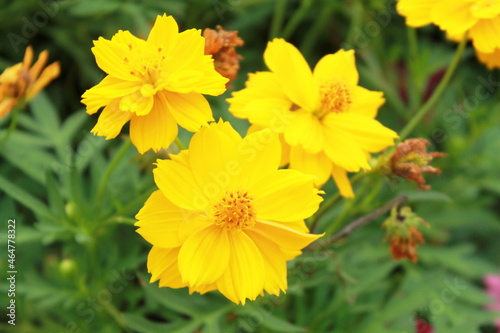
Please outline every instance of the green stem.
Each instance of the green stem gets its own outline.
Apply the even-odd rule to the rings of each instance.
[[[179,137],[176,137],[175,140],[175,142],[179,150],[181,151],[186,149],[185,145],[183,144]]]
[[[291,18],[286,25],[283,30],[282,37],[286,39],[287,39],[291,36],[305,16],[312,2],[311,0],[302,0],[301,3],[300,7],[296,10]]]
[[[118,165],[129,149],[131,145],[130,139],[126,139],[122,144],[120,148],[111,161],[100,182],[98,188],[96,199],[97,204],[100,205],[102,201],[109,179],[115,169]]]
[[[280,36],[280,31],[283,25],[287,1],[288,0],[276,0],[275,3],[275,7],[274,14],[271,25],[269,40],[273,40],[272,39]]]
[[[330,235],[337,231],[342,224],[346,217],[351,211],[352,213],[352,207],[359,201],[360,195],[355,196],[355,197],[348,201],[346,201],[341,213],[337,217],[328,227],[325,231],[327,235]],[[361,186],[358,192],[360,193],[364,193],[368,188],[368,186],[372,183],[369,181],[365,181]]]
[[[458,47],[451,63],[447,69],[444,76],[430,98],[427,101],[417,112],[411,119],[403,129],[400,133],[400,141],[404,140],[418,124],[421,120],[431,109],[441,96],[448,85],[453,74],[458,65],[468,40],[468,36],[466,32],[463,38]]]
[[[20,111],[24,106],[25,104],[26,103],[22,102],[15,106],[13,111],[12,112],[12,116],[10,124],[7,130],[3,136],[0,140],[0,145],[1,147],[6,140],[7,140],[11,133],[15,130],[17,126],[18,118]]]
[[[106,310],[113,318],[116,322],[125,332],[129,333],[131,332],[128,328],[124,320],[122,315],[110,302],[104,304],[104,307]]]
[[[326,201],[323,204],[316,213],[312,219],[312,221],[309,228],[313,233],[316,228],[317,224],[322,217],[328,212],[341,197],[340,193],[338,192],[331,197]],[[368,172],[363,172],[355,175],[350,181],[351,181],[351,185],[353,186],[362,178],[368,174]]]

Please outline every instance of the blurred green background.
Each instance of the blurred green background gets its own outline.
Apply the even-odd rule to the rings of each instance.
[[[1,332],[395,332],[415,332],[414,318],[426,318],[438,332],[496,332],[491,324],[496,315],[483,310],[488,301],[481,278],[488,273],[499,273],[500,254],[500,75],[478,63],[470,46],[445,94],[417,128],[411,137],[426,137],[432,144],[431,150],[446,152],[449,156],[433,162],[444,171],[441,176],[428,176],[432,191],[418,191],[414,183],[367,176],[356,186],[356,200],[341,200],[319,223],[320,231],[329,223],[347,223],[401,194],[406,194],[414,211],[432,226],[423,231],[427,242],[419,248],[419,263],[393,261],[378,220],[325,251],[310,251],[289,263],[289,291],[282,297],[265,296],[243,307],[234,305],[215,291],[204,296],[150,285],[145,263],[150,246],[135,231],[133,218],[154,188],[151,171],[156,155],[150,153],[138,158],[135,149],[130,149],[114,171],[102,197],[96,197],[102,179],[122,140],[106,141],[89,133],[97,117],[85,115],[79,96],[104,77],[89,48],[100,35],[108,39],[121,28],[145,39],[157,14],[173,15],[182,29],[222,26],[227,30],[238,30],[246,44],[237,51],[244,57],[234,90],[242,89],[248,73],[266,69],[261,56],[270,38],[283,37],[298,47],[312,66],[324,55],[342,48],[355,49],[363,87],[384,92],[387,100],[376,119],[398,132],[432,91],[453,56],[456,43],[446,41],[443,33],[431,26],[417,30],[418,48],[412,48],[408,38],[412,33],[395,10],[395,0],[314,0],[216,0],[160,1],[38,0],[0,1],[0,70],[22,60],[26,45],[33,45],[36,54],[48,48],[51,62],[61,61],[61,75],[20,114],[18,129],[0,149],[1,285]],[[7,303],[7,219],[16,219],[16,326],[9,325],[4,314]],[[233,118],[226,109],[230,92],[210,100],[216,118],[223,117],[244,134],[249,123]],[[331,180],[325,187],[327,198],[337,192]],[[11,118],[0,119],[0,133],[6,129]],[[181,132],[181,137],[186,143],[190,134]]]

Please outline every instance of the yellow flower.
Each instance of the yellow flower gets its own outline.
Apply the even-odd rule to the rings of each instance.
[[[500,48],[498,48],[492,53],[483,53],[479,51],[476,50],[476,55],[479,60],[486,65],[488,69],[492,70],[496,68],[500,70]]]
[[[342,195],[346,197],[354,196],[347,172],[356,172],[361,169],[370,169],[368,162],[369,154],[378,152],[393,144],[397,134],[374,120],[378,109],[385,101],[381,92],[374,92],[358,86],[358,74],[355,64],[354,51],[341,50],[334,54],[327,55],[319,61],[312,72],[306,61],[296,48],[282,39],[275,39],[268,44],[263,57],[270,72],[260,72],[250,75],[245,89],[234,93],[232,98],[228,99],[230,110],[236,117],[248,119],[252,124],[270,129],[274,132],[282,134],[286,145],[291,146],[289,155],[290,167],[317,176],[316,185],[320,186],[332,175]]]
[[[23,62],[7,68],[4,71],[0,76],[0,118],[6,116],[24,97],[28,100],[32,99],[35,95],[59,75],[60,71],[59,63],[57,62],[51,64],[44,69],[48,59],[48,51],[43,51],[34,65],[30,69],[33,59],[33,50],[31,46],[28,46],[25,52]]]
[[[276,295],[287,289],[286,262],[300,254],[300,250],[322,235],[310,235],[303,220],[315,213],[322,199],[313,185],[313,177],[294,170],[278,170],[280,158],[280,145],[277,136],[269,130],[260,131],[242,139],[228,122],[219,122],[202,129],[193,136],[189,148],[167,160],[159,160],[153,174],[159,190],[153,193],[137,215],[137,232],[153,245],[148,257],[148,271],[152,274],[151,282],[159,280],[159,287],[179,288],[188,286],[191,292],[203,293],[217,289],[231,301],[244,304],[247,298],[253,300],[264,291]]]
[[[500,47],[500,1],[496,0],[399,0],[397,7],[398,12],[405,17],[408,25],[414,27],[419,27],[433,23],[453,37],[462,36],[468,31],[470,37],[477,52],[484,55],[479,57],[479,59],[493,58]],[[487,64],[492,62],[485,61]]]
[[[87,106],[87,113],[94,114],[102,107],[104,108],[92,133],[111,139],[118,135],[125,123],[130,120],[130,138],[141,154],[150,149],[157,151],[170,145],[177,135],[177,124],[193,132],[213,119],[209,104],[202,94],[219,95],[225,91],[225,84],[228,80],[215,71],[212,57],[204,54],[205,41],[200,30],[192,29],[179,33],[176,21],[171,16],[158,16],[146,41],[133,36],[129,31],[119,31],[109,41],[101,37],[95,43],[92,49],[99,67],[108,74],[100,83],[84,93],[82,102]]]

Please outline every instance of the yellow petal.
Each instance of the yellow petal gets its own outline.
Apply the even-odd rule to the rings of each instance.
[[[241,170],[237,184],[243,188],[247,188],[251,187],[265,177],[274,172],[278,169],[281,159],[281,145],[277,134],[268,129],[263,130],[247,135],[237,147],[238,155],[238,160]]]
[[[26,95],[28,99],[32,98],[41,90],[46,86],[53,80],[59,76],[60,72],[60,67],[58,62],[55,62],[45,68],[42,72],[40,76],[33,84],[29,89]]]
[[[349,110],[349,112],[354,113],[365,116],[365,117],[374,118],[376,117],[378,110],[385,102],[382,92],[375,91],[371,91],[357,85],[354,89],[354,98]]]
[[[132,93],[125,96],[120,99],[119,106],[122,111],[126,111],[134,113],[138,116],[148,115],[151,111],[153,107],[155,100],[154,96],[149,96],[145,97],[140,91],[136,91]]]
[[[476,23],[479,20],[473,16],[471,12],[471,7],[474,3],[470,1],[465,2],[453,0],[440,0],[432,9],[431,16],[434,23],[438,25],[441,29],[446,31],[452,35],[462,35]]]
[[[205,228],[189,236],[183,244],[179,253],[179,268],[183,281],[194,287],[215,282],[227,269],[231,250],[227,230],[214,225]]]
[[[281,86],[278,78],[276,74],[271,72],[258,72],[249,74],[249,79],[245,84],[247,88],[232,93],[232,98],[226,99],[230,104],[229,109],[232,114],[240,118],[247,118],[250,116],[250,112],[244,110],[249,103],[263,99],[281,100],[285,103],[289,109],[292,102],[286,95]],[[266,107],[262,112],[266,112],[268,107]],[[251,110],[255,110],[255,108],[251,108]]]
[[[500,15],[500,2],[496,1],[486,0],[478,0],[480,1],[475,1],[475,3],[473,7],[472,5],[471,12],[472,10],[472,15],[478,18],[491,19]]]
[[[196,93],[183,94],[165,91],[166,101],[168,108],[179,125],[191,132],[197,132],[202,126],[206,126],[209,121],[213,121],[212,111],[208,102],[203,95]]]
[[[359,75],[355,63],[355,55],[354,50],[350,50],[346,51],[342,49],[333,54],[329,54],[320,59],[320,60],[316,65],[313,72],[314,79],[317,85],[320,86],[326,82],[341,82],[348,85],[357,85],[359,79]]]
[[[280,162],[279,167],[283,167],[289,164],[290,152],[291,147],[286,143],[282,134],[279,134],[279,138],[281,146],[281,158]],[[264,129],[264,127],[257,125],[253,124],[248,128],[247,132],[247,136],[251,134]]]
[[[346,170],[334,164],[333,163],[332,170],[332,176],[339,190],[340,194],[344,197],[349,198],[353,198],[354,194],[351,183],[350,183]]]
[[[252,233],[251,229],[247,234],[252,240],[260,251],[263,260],[265,275],[264,290],[270,294],[279,295],[281,291],[286,291],[287,287],[287,270],[285,258],[277,244],[266,237],[262,237],[259,233]]]
[[[203,194],[194,178],[190,169],[185,165],[173,160],[159,160],[157,162],[157,168],[153,170],[154,178],[156,184],[169,201],[182,208],[195,211],[204,211],[208,204],[208,200]]]
[[[177,42],[169,57],[169,61],[165,62],[165,69],[169,74],[170,81],[166,87],[167,90],[183,93],[194,92],[216,96],[222,94],[226,89],[225,85],[228,79],[220,75],[215,69],[211,55],[204,55],[204,50],[205,40],[201,35],[200,30],[194,29],[190,29],[179,34]]]
[[[216,283],[210,283],[212,284],[208,284],[195,287],[189,287],[189,293],[190,295],[194,293],[195,292],[197,292],[201,294],[205,294],[206,293],[217,289],[217,287]]]
[[[493,53],[495,49],[500,48],[500,16],[492,19],[485,19],[479,20],[479,22],[471,28],[470,33],[470,37],[472,38],[474,46],[478,51],[485,53]]]
[[[498,48],[492,53],[483,53],[477,50],[476,49],[476,54],[479,60],[486,65],[489,70],[492,70],[496,68],[500,68],[500,48]]]
[[[277,75],[280,84],[287,96],[296,104],[310,111],[314,110],[319,100],[319,93],[314,85],[312,74],[309,66],[305,59],[297,48],[283,39],[275,38],[273,41],[269,42],[264,53],[264,59],[268,68]]]
[[[120,132],[123,126],[131,119],[132,115],[130,112],[126,112],[122,111],[118,108],[118,103],[119,102],[115,101],[106,106],[101,113],[96,124],[90,132],[94,134],[100,136],[105,136],[107,140],[115,138]]]
[[[122,97],[132,93],[140,89],[141,82],[125,81],[108,75],[98,84],[85,92],[82,96],[82,103],[86,105],[88,114],[92,114],[98,111],[99,108],[109,104],[113,99]]]
[[[263,258],[260,251],[250,237],[245,232],[233,231],[229,233],[229,251],[230,255],[226,270],[217,281],[217,287],[221,293],[236,304],[240,303],[245,304],[247,298],[253,301],[263,291],[266,274]]]
[[[5,98],[7,99],[0,100],[0,119],[6,116],[13,108],[16,104],[17,104],[18,100],[17,98]]]
[[[187,286],[187,284],[182,282],[178,267],[178,259],[179,247],[168,249],[153,246],[149,253],[147,263],[148,272],[152,274],[150,281],[150,283],[160,280],[159,287],[181,288]]]
[[[347,171],[356,172],[363,168],[367,170],[370,169],[366,155],[359,143],[349,134],[339,130],[337,126],[337,122],[338,114],[329,114],[323,121],[325,128],[324,132],[325,138],[325,152],[329,159],[335,164],[347,170]]]
[[[316,116],[310,113],[297,111],[295,116],[286,127],[284,133],[284,138],[287,143],[292,146],[300,145],[305,151],[311,154],[319,153],[323,148],[323,143],[324,141],[322,125]]]
[[[195,180],[203,191],[204,196],[212,202],[219,199],[221,195],[225,193],[227,188],[232,184],[234,184],[240,176],[241,168],[237,152],[237,148],[242,140],[238,133],[234,130],[228,122],[221,122],[217,123],[213,123],[208,127],[203,128],[192,137],[189,147],[190,161],[190,165]]]
[[[318,208],[319,204],[322,200],[314,186],[313,182],[316,177],[304,174],[295,170],[277,170],[263,178],[249,189],[249,193],[254,196],[254,205],[258,219],[288,222],[304,219],[310,217]]]
[[[174,18],[165,14],[162,16],[158,15],[155,22],[153,27],[150,32],[147,41],[148,44],[157,49],[164,49],[166,54],[170,51],[174,49],[179,35],[178,32],[178,26]]]
[[[397,4],[397,10],[401,15],[406,17],[406,25],[413,27],[421,27],[432,23],[431,11],[433,7],[439,0],[399,0]]]
[[[238,112],[234,114],[236,117],[249,119],[250,123],[259,125],[265,127],[269,127],[274,133],[282,133],[295,115],[290,111],[291,103],[288,99],[262,98],[251,101],[242,109]]]
[[[138,213],[135,218],[140,220],[134,224],[140,228],[136,230],[147,242],[159,247],[168,248],[177,247],[181,245],[181,240],[179,236],[179,231],[183,226],[183,224],[188,223],[189,212],[173,204],[158,190],[152,193],[152,194]]]
[[[317,177],[314,182],[315,186],[320,187],[327,181],[331,173],[332,163],[325,154],[323,151],[317,154],[308,154],[305,150],[300,147],[292,147],[290,157],[290,168],[300,171],[306,174],[313,175]]]
[[[276,243],[282,250],[293,251],[299,251],[323,235],[315,235],[298,231],[290,227],[285,223],[280,223],[265,221],[258,221],[255,226],[251,231],[253,233],[258,233],[260,237],[264,237]]]
[[[335,127],[339,133],[339,135],[345,134],[346,138],[348,136],[358,144],[365,151],[373,153],[378,152],[390,146],[394,145],[394,139],[398,138],[397,133],[380,124],[377,120],[373,119],[353,113],[343,113],[345,114],[340,114],[335,117]]]
[[[131,120],[130,129],[130,137],[132,142],[141,154],[151,149],[156,152],[163,148],[164,149],[168,148],[177,136],[178,130],[177,124],[166,105],[165,99],[162,94],[156,94],[154,98],[154,103],[150,113],[146,115],[142,116],[133,115]]]
[[[95,56],[98,65],[102,70],[108,74],[120,79],[130,81],[140,81],[139,78],[131,74],[132,68],[125,62],[125,56],[129,51],[127,45],[114,41],[107,40],[101,37],[96,41],[94,41],[94,47],[91,49]]]

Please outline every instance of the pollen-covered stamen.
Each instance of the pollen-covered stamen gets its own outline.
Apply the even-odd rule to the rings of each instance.
[[[252,228],[255,224],[255,219],[256,217],[254,209],[252,205],[253,198],[244,190],[239,190],[237,191],[227,192],[218,203],[214,205],[214,211],[213,215],[217,226],[228,229],[243,229]]]
[[[320,98],[321,104],[320,109],[317,114],[318,118],[322,118],[331,112],[340,113],[348,111],[352,102],[353,97],[352,95],[351,88],[347,85],[340,82],[326,82],[320,86]]]

